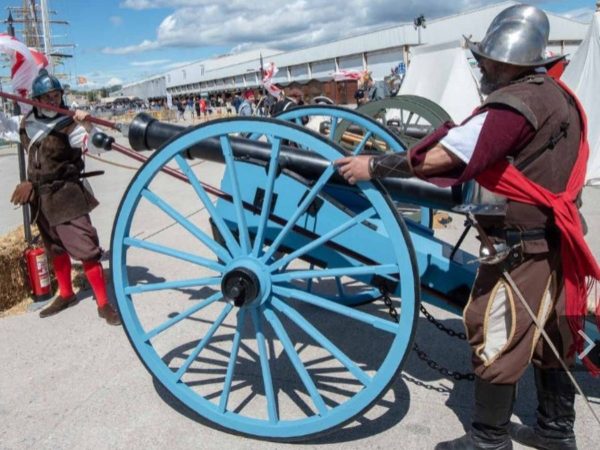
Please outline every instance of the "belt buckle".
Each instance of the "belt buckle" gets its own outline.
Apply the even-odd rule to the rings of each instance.
[[[517,245],[521,245],[522,243],[522,235],[521,231],[512,229],[507,229],[504,233],[505,237],[506,245],[511,248]]]

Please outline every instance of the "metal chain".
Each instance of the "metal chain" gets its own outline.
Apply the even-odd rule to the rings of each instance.
[[[427,319],[427,320],[433,324],[441,331],[447,334],[452,337],[456,337],[461,340],[466,340],[467,338],[465,332],[458,332],[446,327],[432,316],[425,307],[421,303],[420,310]]]
[[[467,380],[468,381],[474,381],[475,377],[474,373],[462,373],[448,369],[440,365],[430,357],[415,343],[413,345],[413,349],[417,354],[418,358],[425,362],[432,369],[437,371],[447,378],[451,378],[457,381]],[[399,315],[389,295],[385,289],[381,289],[382,297],[386,306],[388,307],[388,313],[396,323],[399,323]],[[450,330],[456,335],[458,334],[452,330]],[[445,326],[446,330],[449,330]],[[429,316],[431,316],[428,312]]]

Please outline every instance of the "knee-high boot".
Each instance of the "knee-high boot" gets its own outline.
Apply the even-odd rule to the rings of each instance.
[[[454,440],[440,443],[434,449],[439,450],[469,450],[473,449],[506,450],[512,449],[512,442],[508,433],[508,427],[513,408],[516,391],[516,384],[494,384],[475,378],[475,404],[471,428],[465,436]]]
[[[575,396],[575,388],[565,371],[561,369],[540,369],[535,366],[534,371],[538,399],[537,422],[533,427],[512,423],[509,430],[512,438],[517,442],[538,449],[552,450],[556,449],[565,450],[577,450],[575,434],[573,430],[575,418],[575,410],[574,406]]]

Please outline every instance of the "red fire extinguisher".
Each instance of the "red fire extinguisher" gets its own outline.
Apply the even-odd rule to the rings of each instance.
[[[51,289],[50,276],[47,258],[44,249],[40,247],[33,247],[25,250],[24,255],[31,289],[33,293],[34,301],[40,301],[45,300],[51,297]]]

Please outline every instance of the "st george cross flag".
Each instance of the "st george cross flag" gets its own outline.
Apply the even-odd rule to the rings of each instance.
[[[281,89],[273,83],[272,78],[278,73],[278,69],[274,63],[275,62],[271,62],[263,68],[263,75],[262,84],[267,90],[270,94],[276,97],[281,93]]]
[[[16,38],[6,34],[0,34],[0,52],[4,53],[10,56],[12,65],[11,72],[12,86],[14,91],[23,96],[27,95],[31,89],[32,82],[37,75],[40,69],[48,65],[48,61],[44,54],[28,48]]]
[[[48,60],[44,54],[32,49],[30,49],[17,39],[7,34],[0,34],[0,53],[6,53],[11,59],[11,78],[13,91],[24,97],[30,93],[33,81],[38,74],[39,70],[48,65]],[[20,104],[23,112],[25,112],[31,108],[28,105]]]

